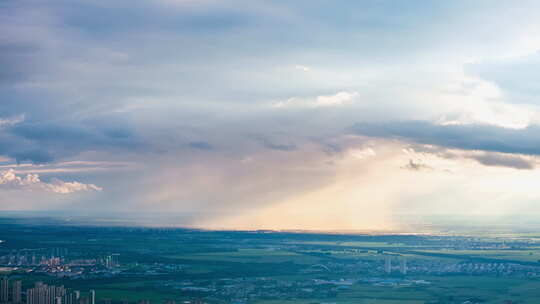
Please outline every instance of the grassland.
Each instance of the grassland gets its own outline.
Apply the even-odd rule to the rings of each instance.
[[[289,262],[303,264],[311,264],[319,262],[320,259],[312,256],[308,256],[289,251],[266,249],[238,249],[240,250],[227,252],[210,252],[165,256],[168,258],[185,260],[208,261],[238,262],[243,263],[278,263]]]

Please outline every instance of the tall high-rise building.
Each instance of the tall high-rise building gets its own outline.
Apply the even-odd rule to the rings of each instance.
[[[29,304],[62,304],[62,303],[57,303],[58,299],[56,298],[60,298],[60,302],[61,302],[63,297],[67,294],[64,286],[49,286],[41,282],[37,282],[34,288],[27,289],[26,303]]]
[[[79,304],[80,295],[80,291],[76,290],[71,292],[66,292],[62,299],[62,304]]]
[[[9,300],[9,281],[7,277],[3,277],[0,281],[0,303],[7,303]]]
[[[90,304],[95,304],[95,290],[90,290]]]
[[[15,281],[14,281],[12,285],[12,303],[17,304],[22,303],[22,282],[19,280]]]
[[[404,258],[400,260],[400,270],[401,274],[407,274],[407,263],[405,258]]]
[[[391,273],[392,267],[391,263],[391,259],[390,257],[386,257],[385,260],[385,268],[384,268],[386,273]]]
[[[62,298],[62,303],[65,304],[75,304],[74,299],[75,301],[74,293],[70,292],[69,293],[65,293],[67,294]]]
[[[112,268],[112,257],[109,255],[105,257],[103,261],[105,267],[108,268]]]
[[[120,254],[116,253],[114,253],[111,255],[112,265],[114,267],[118,267],[120,263],[119,262],[119,258]]]

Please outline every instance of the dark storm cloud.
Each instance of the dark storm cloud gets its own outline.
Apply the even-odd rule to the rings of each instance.
[[[518,169],[534,169],[537,162],[534,157],[528,157],[524,155],[482,151],[459,151],[439,146],[425,145],[412,145],[411,147],[415,152],[423,154],[431,154],[441,158],[453,160],[460,159],[468,159],[476,161],[481,164],[487,166],[504,167]]]
[[[401,139],[422,144],[430,144],[439,146],[469,150],[478,150],[507,153],[513,153],[535,155],[540,155],[540,128],[537,126],[530,126],[524,129],[515,129],[505,128],[487,125],[473,124],[461,125],[438,125],[424,121],[405,121],[401,122],[373,123],[357,123],[348,130],[352,133],[374,137]]]
[[[297,146],[293,144],[278,144],[270,142],[265,142],[264,145],[265,147],[273,150],[286,151],[292,151],[297,149]]]
[[[297,145],[296,145],[292,143],[288,143],[278,142],[277,140],[270,138],[270,136],[259,134],[250,134],[248,137],[259,143],[264,147],[271,150],[284,151],[293,151],[298,149]]]
[[[84,141],[92,137],[91,131],[78,125],[64,125],[44,123],[25,123],[16,126],[10,129],[12,133],[26,139],[40,141],[75,141],[73,140]]]
[[[402,167],[402,168],[414,171],[428,170],[432,170],[433,168],[430,166],[425,164],[420,161],[415,161],[412,159],[410,159],[408,164]]]
[[[285,151],[293,151],[297,149],[297,146],[293,144],[290,144],[276,143],[270,140],[265,138],[258,139],[262,144],[265,147],[272,150]]]
[[[192,148],[202,150],[212,150],[213,148],[214,147],[210,144],[206,142],[198,141],[194,142],[190,142],[188,145]]]
[[[14,158],[19,163],[27,161],[37,164],[41,164],[50,162],[54,160],[54,158],[48,151],[40,150],[31,150],[29,151],[14,151],[10,153],[8,153],[8,155]]]
[[[142,140],[136,135],[129,130],[120,128],[109,128],[106,126],[90,126],[79,123],[67,124],[41,123],[22,122],[10,127],[0,130],[0,154],[13,158],[18,162],[23,162],[27,161],[35,163],[43,163],[50,162],[58,158],[75,155],[82,152],[90,150],[111,150],[120,149],[126,151],[136,149],[141,152],[144,148]]]
[[[486,153],[482,155],[476,155],[469,157],[475,160],[486,166],[507,167],[517,169],[534,169],[535,163],[529,160],[523,158],[519,156],[505,155],[494,153]]]
[[[335,154],[342,153],[343,152],[343,148],[341,145],[334,143],[321,143],[323,148],[323,151],[329,155],[333,155]]]
[[[71,124],[41,123],[24,123],[18,124],[8,130],[12,133],[25,139],[37,142],[44,145],[64,143],[68,146],[74,147],[75,146],[86,147],[103,145],[104,146],[116,146],[128,148],[135,148],[138,144],[135,134],[128,130],[120,127],[111,127],[95,125],[88,125],[80,122]]]

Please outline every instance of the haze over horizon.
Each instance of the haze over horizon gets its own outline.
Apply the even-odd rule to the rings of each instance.
[[[127,1],[80,0],[40,1],[30,0],[0,2],[0,211],[70,212],[84,214],[202,214],[186,220],[186,225],[210,229],[401,230],[403,214],[421,218],[453,216],[474,218],[511,219],[524,214],[540,220],[540,192],[536,182],[540,179],[540,109],[538,101],[540,70],[540,2],[522,0],[519,6],[509,1],[257,1],[173,0]]]

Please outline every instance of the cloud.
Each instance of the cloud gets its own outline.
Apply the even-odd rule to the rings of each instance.
[[[403,200],[403,193],[416,186],[438,198],[452,197],[468,185],[469,169],[488,180],[496,169],[518,180],[533,180],[535,170],[507,170],[485,165],[527,166],[518,162],[481,154],[506,152],[534,162],[522,154],[540,153],[538,127],[520,128],[536,121],[539,109],[525,106],[508,91],[525,93],[535,99],[538,60],[528,55],[505,76],[506,67],[463,67],[469,63],[491,63],[540,50],[538,3],[533,1],[520,2],[520,6],[502,2],[442,1],[356,1],[344,5],[322,1],[182,1],[169,0],[151,1],[60,0],[44,1],[5,1],[0,7],[0,160],[48,166],[14,167],[22,182],[28,174],[42,174],[40,184],[51,184],[45,191],[69,191],[85,188],[53,181],[52,176],[69,181],[87,181],[108,186],[103,200],[93,202],[91,196],[62,196],[62,208],[113,208],[107,202],[116,201],[114,208],[129,210],[143,205],[152,210],[197,211],[258,208],[310,189],[321,189],[338,182],[334,170],[342,170],[343,186],[328,190],[320,201],[321,220],[327,218],[325,211],[340,203],[353,224],[361,222],[353,214]],[[452,160],[403,155],[400,148],[411,143],[430,144],[447,149],[467,149]],[[65,167],[61,162],[83,160],[136,163],[133,172],[103,165]],[[413,169],[420,159],[437,169],[417,175],[413,185],[406,184],[411,173],[400,168],[411,158]],[[31,207],[46,208],[55,203],[39,194],[33,196],[23,191]],[[0,191],[0,206],[14,200],[12,191]],[[364,123],[350,133],[369,136],[345,136],[342,129],[357,122]],[[367,189],[383,180],[385,185],[372,192]],[[514,126],[515,130],[472,123]],[[306,206],[316,199],[315,195],[305,197]],[[432,187],[439,173],[441,188]],[[442,174],[447,165],[456,175]],[[248,135],[256,133],[264,139],[254,140]],[[362,144],[370,140],[384,147]],[[351,212],[358,201],[366,204]],[[369,191],[351,195],[350,190]],[[509,196],[520,186],[517,182]],[[217,153],[200,153],[211,149]],[[397,193],[390,199],[386,193]],[[453,187],[449,195],[443,192]]]
[[[507,100],[512,103],[523,103],[538,104],[539,102],[537,97],[540,92],[540,84],[536,81],[540,76],[540,52],[536,52],[523,56],[514,57],[490,60],[467,64],[465,67],[467,72],[480,77],[495,84],[508,95]]]
[[[22,177],[16,175],[14,170],[12,169],[5,171],[0,171],[0,187],[11,189],[34,190],[39,190],[63,194],[66,194],[83,191],[102,191],[102,188],[92,184],[84,184],[76,181],[70,182],[65,182],[59,179],[53,179],[48,183],[41,180],[38,174],[27,174],[26,176]]]
[[[414,156],[418,153],[423,156],[428,155],[434,155],[440,158],[452,160],[473,160],[485,166],[502,167],[517,169],[534,169],[538,162],[537,158],[533,156],[518,154],[513,154],[474,150],[467,150],[449,149],[444,147],[429,145],[414,145],[409,148],[402,149],[405,155]]]
[[[257,135],[258,136],[253,136],[255,140],[261,143],[265,147],[272,150],[285,151],[292,151],[297,150],[298,147],[294,144],[291,143],[287,144],[281,143],[277,143],[266,137],[265,136]]]
[[[58,179],[54,179],[49,183],[43,183],[44,187],[50,191],[57,193],[66,194],[81,191],[101,191],[104,189],[93,184],[84,184],[76,181],[70,182],[65,182]]]
[[[474,155],[469,157],[474,159],[484,165],[489,166],[508,167],[516,169],[534,169],[535,165],[535,162],[524,158],[520,156],[510,155],[506,155],[498,153],[484,153],[481,155]]]
[[[16,151],[8,152],[7,155],[14,158],[18,163],[29,161],[36,164],[40,164],[52,162],[54,158],[48,151],[33,149],[35,150],[21,151]]]
[[[421,161],[416,161],[416,162],[412,159],[410,159],[407,165],[403,166],[402,168],[414,171],[428,170],[432,170],[433,169],[432,167],[420,162]]]
[[[25,120],[25,115],[19,115],[15,116],[6,118],[0,118],[0,128],[7,126],[11,126],[19,123]]]
[[[128,128],[123,128],[120,124],[116,126],[108,126],[109,123],[66,123],[30,122],[17,119],[10,119],[11,123],[0,129],[0,155],[4,155],[14,159],[19,163],[28,161],[37,164],[49,163],[57,159],[72,156],[86,151],[105,150],[123,150],[140,151],[147,149],[141,144],[141,139]]]
[[[310,99],[293,97],[286,100],[274,103],[271,107],[278,108],[314,108],[337,107],[342,106],[349,105],[353,104],[359,95],[359,93],[354,91],[350,92],[344,91],[340,91],[335,94],[331,95],[323,95]]]
[[[293,144],[278,144],[270,142],[265,142],[264,146],[268,148],[273,150],[286,151],[292,151],[297,149],[297,146]]]
[[[359,95],[358,92],[339,92],[334,95],[324,96],[318,96],[314,104],[314,107],[341,106],[353,103],[354,99]]]
[[[372,157],[377,155],[375,151],[371,148],[361,148],[359,149],[352,149],[348,150],[348,153],[352,156],[356,158],[362,159]]]
[[[213,148],[214,147],[210,144],[206,142],[198,141],[194,142],[190,142],[189,145],[192,149],[193,148],[201,150],[212,150]]]
[[[295,69],[300,70],[304,72],[308,72],[312,69],[310,67],[303,65],[295,65]]]
[[[439,125],[425,121],[405,121],[401,122],[365,123],[358,123],[348,129],[350,133],[374,137],[400,139],[411,142],[453,148],[468,150],[480,150],[496,152],[540,155],[540,147],[536,143],[540,141],[540,127],[533,125],[523,129],[515,129],[505,128],[488,125],[471,124],[461,125]]]
[[[118,161],[119,162],[101,161],[74,161],[50,163],[50,162],[41,164],[29,163],[18,164],[14,163],[9,159],[2,160],[5,164],[0,165],[0,169],[13,169],[15,174],[26,174],[30,173],[49,174],[72,173],[84,173],[104,171],[105,172],[119,171],[132,170],[136,168],[136,164]]]

